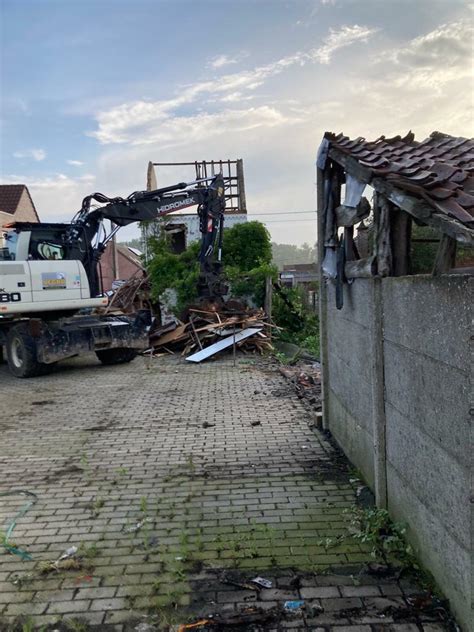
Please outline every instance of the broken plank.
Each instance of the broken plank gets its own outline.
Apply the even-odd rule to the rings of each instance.
[[[153,341],[153,347],[162,346],[180,340],[188,336],[186,332],[187,324],[183,324],[178,326],[177,328],[172,331],[161,336],[156,340]]]

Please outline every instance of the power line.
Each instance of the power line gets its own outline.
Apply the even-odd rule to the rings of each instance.
[[[286,223],[307,222],[314,222],[318,219],[317,218],[314,218],[310,219],[298,219],[292,220],[288,219],[280,220],[272,220],[274,219],[268,220],[262,220],[263,223]]]
[[[315,215],[317,211],[288,211],[284,212],[262,212],[249,213],[247,214],[253,217],[257,217],[261,215],[283,215],[288,214],[292,215],[299,214],[311,214]]]

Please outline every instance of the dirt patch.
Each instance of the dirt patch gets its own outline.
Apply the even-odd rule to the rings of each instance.
[[[51,473],[45,476],[43,480],[48,483],[50,482],[54,482],[58,481],[61,477],[68,475],[75,474],[81,474],[85,471],[83,468],[75,464],[71,464],[54,471]]]

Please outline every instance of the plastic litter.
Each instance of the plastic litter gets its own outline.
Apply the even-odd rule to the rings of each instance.
[[[305,606],[305,602],[302,600],[295,600],[293,601],[286,601],[284,604],[284,610],[295,614],[300,613],[304,610]]]
[[[74,546],[73,546],[69,548],[58,558],[58,561],[64,560],[74,556],[78,551],[78,547]]]
[[[143,526],[145,523],[154,521],[150,518],[143,518],[145,519],[141,520],[134,525],[130,527],[126,527],[124,526],[122,530],[126,533],[135,533],[139,531]]]
[[[183,624],[178,627],[178,632],[183,632],[186,630],[198,628],[206,625],[211,622],[210,621],[209,619],[205,619],[189,624]]]
[[[157,628],[149,623],[143,622],[139,624],[133,629],[137,632],[154,632]]]
[[[272,587],[272,582],[269,580],[258,576],[250,581],[254,583],[267,589]]]

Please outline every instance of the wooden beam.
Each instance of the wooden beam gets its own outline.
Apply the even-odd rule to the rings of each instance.
[[[372,174],[371,170],[359,164],[357,160],[334,147],[331,147],[329,151],[329,157],[346,169],[346,171],[365,184],[370,184],[372,179]]]
[[[398,207],[424,223],[431,226],[452,237],[463,244],[474,246],[474,229],[468,227],[457,220],[446,215],[436,212],[434,208],[427,203],[406,194],[402,191],[391,185],[381,178],[374,178],[371,184],[375,190],[383,194]]]
[[[433,270],[433,276],[438,276],[449,271],[455,266],[456,252],[456,248],[457,244],[456,240],[444,234],[441,238],[437,252]]]
[[[371,208],[367,199],[364,196],[356,207],[350,207],[343,205],[338,206],[336,209],[336,217],[337,225],[341,227],[349,227],[353,226],[369,216]]]
[[[430,225],[456,240],[457,242],[470,247],[474,247],[474,229],[465,226],[456,220],[440,213],[435,213],[425,222]]]
[[[269,322],[271,322],[272,318],[272,307],[273,289],[273,285],[271,276],[267,276],[265,279],[265,292],[264,307],[265,313]],[[271,330],[270,328],[268,336],[271,341]]]
[[[377,260],[377,275],[383,277],[390,276],[392,268],[392,257],[390,233],[390,210],[389,203],[386,197],[377,193],[375,197],[374,208],[374,216],[376,240],[375,241],[375,252]]]
[[[236,170],[238,187],[239,201],[238,207],[241,213],[247,213],[246,200],[245,185],[244,181],[243,160],[241,159],[237,159],[236,164]]]
[[[328,336],[327,334],[328,300],[327,282],[322,271],[322,265],[324,258],[325,209],[324,182],[324,172],[319,168],[317,168],[317,215],[318,219],[317,230],[318,263],[319,281],[319,304],[320,348],[321,376],[321,389],[322,411],[323,417],[322,422],[325,429],[329,429],[328,395],[329,391],[328,381],[329,371]]]
[[[372,423],[374,454],[374,483],[376,503],[378,508],[387,508],[387,468],[386,445],[385,381],[384,366],[384,352],[383,337],[384,325],[382,285],[382,279],[377,278],[371,283],[372,289],[372,325],[369,329],[370,341],[370,359],[372,402]]]
[[[390,207],[390,225],[392,252],[392,272],[393,276],[404,276],[409,274],[410,268],[411,234],[411,216],[392,204]]]

